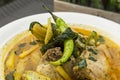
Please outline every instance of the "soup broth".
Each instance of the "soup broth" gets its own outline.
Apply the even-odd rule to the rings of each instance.
[[[44,56],[42,52],[40,50],[41,46],[45,44],[39,40],[32,34],[30,34],[21,40],[17,43],[16,44],[12,43],[14,46],[13,48],[9,50],[9,53],[4,63],[5,67],[4,68],[4,74],[6,78],[6,80],[10,80],[11,76],[15,76],[14,80],[27,80],[24,77],[24,76],[27,72],[25,71],[32,71],[36,72],[36,76],[38,74],[42,75],[47,78],[45,79],[38,79],[41,80],[50,80],[48,79],[55,80],[66,80],[64,77],[55,70],[54,69],[57,66],[53,66],[53,64],[50,68],[49,65],[50,65],[47,61],[43,61],[43,59],[41,63],[41,59],[45,57]],[[90,80],[109,80],[120,80],[120,47],[115,43],[108,38],[104,36],[105,43],[103,43],[98,46],[97,45],[97,50],[101,52],[97,54],[100,55],[101,55],[102,52],[103,56],[99,57],[97,56],[95,55],[96,59],[97,57],[99,58],[97,59],[102,58],[100,64],[95,64],[98,61],[99,63],[99,60],[95,60],[97,61],[96,62],[87,60],[88,66],[87,68],[91,69],[91,66],[94,68],[95,68],[95,65],[98,66],[107,66],[100,69],[102,70],[106,69],[104,73],[104,70],[103,73],[99,72],[97,73],[102,77],[98,76],[93,76],[89,71],[85,70],[85,71],[83,69],[80,71],[84,71],[84,72],[78,73],[76,71],[76,74],[71,73],[69,69],[72,69],[70,68],[66,69],[66,66],[68,66],[67,62],[64,64],[67,64],[62,66],[66,72],[71,78],[72,80],[76,80],[73,77],[77,75],[78,75],[81,77],[85,77],[85,74],[86,76],[86,77],[90,78]],[[89,36],[91,32],[90,30],[81,29],[80,27],[72,27],[72,30],[78,33],[80,33],[86,36]],[[102,61],[103,60],[107,63],[102,63]],[[90,73],[91,76],[88,76],[88,72]],[[94,65],[89,66],[89,64],[94,64]],[[97,68],[93,70],[96,70],[95,72],[97,72],[97,69]],[[45,71],[46,67],[48,70]],[[51,73],[53,75],[48,75]],[[104,75],[106,76],[104,78],[103,75]],[[52,68],[54,68],[53,69],[49,69]],[[104,74],[105,72],[107,74]],[[52,79],[50,78],[53,77]],[[58,78],[53,78],[56,77]],[[97,77],[99,78],[94,78]],[[71,57],[73,57],[72,55]],[[39,67],[40,65],[40,69]],[[86,72],[86,74],[84,73]],[[94,72],[92,73],[94,74]],[[83,73],[83,75],[81,74]],[[80,80],[82,80],[81,78]],[[86,80],[88,80],[87,78]],[[45,63],[42,63],[43,62]],[[55,71],[52,71],[53,70]]]

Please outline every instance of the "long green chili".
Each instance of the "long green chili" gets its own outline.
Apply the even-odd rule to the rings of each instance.
[[[62,58],[58,59],[60,60],[54,61],[49,62],[54,65],[60,65],[64,63],[68,60],[72,53],[74,48],[74,44],[73,39],[68,39],[64,41],[64,49]],[[51,12],[47,7],[43,5],[43,6],[52,16],[57,26],[61,33],[65,31],[68,27],[68,26],[65,22],[64,20],[59,17],[58,17]]]
[[[51,64],[56,65],[60,65],[64,63],[68,60],[71,55],[73,51],[74,45],[74,43],[72,39],[67,39],[69,40],[65,40],[64,43],[64,49],[62,58],[58,60],[53,62],[53,61],[50,62]]]

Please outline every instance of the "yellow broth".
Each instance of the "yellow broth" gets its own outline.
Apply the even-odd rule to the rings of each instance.
[[[11,72],[12,71],[18,70],[17,71],[19,72],[21,69],[21,75],[25,72],[23,71],[29,70],[36,71],[36,67],[38,66],[40,58],[41,58],[42,54],[40,51],[40,48],[42,44],[38,44],[37,42],[36,44],[32,41],[35,41],[37,40],[32,34],[26,37],[21,40],[16,44],[15,45],[9,52],[9,54],[6,59],[4,63],[5,67],[4,66],[5,71],[4,69],[5,73],[4,72],[5,76]],[[109,49],[110,54],[106,55],[105,55],[108,60],[111,67],[110,72],[110,73],[112,80],[120,80],[120,74],[119,76],[120,72],[120,46],[118,45],[114,42],[108,38],[106,37],[104,37],[106,42],[105,43],[107,47],[108,51]],[[14,53],[15,55],[14,68],[12,69],[6,66],[6,63],[8,59],[10,54],[11,54]],[[28,55],[23,58],[20,58],[19,55],[23,52],[27,50],[28,50],[34,46],[36,45],[38,45],[40,46],[38,47],[34,50]],[[81,28],[75,27],[72,28],[72,29],[77,32],[80,33],[85,34],[83,35],[89,36],[91,32],[90,30],[86,30]],[[32,45],[31,42],[33,42]]]

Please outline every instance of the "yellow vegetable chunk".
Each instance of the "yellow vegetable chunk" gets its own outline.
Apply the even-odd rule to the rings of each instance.
[[[61,66],[57,66],[56,69],[59,74],[66,80],[72,80],[70,77],[64,70]]]
[[[21,76],[22,74],[15,71],[14,74],[14,80],[20,80],[21,78]]]
[[[44,38],[46,33],[46,29],[40,26],[40,25],[36,23],[33,27],[33,33],[35,31],[39,36]]]
[[[48,18],[48,23],[47,30],[45,38],[45,44],[47,44],[53,36],[53,33],[51,24],[51,20],[52,19]]]
[[[26,71],[23,75],[23,79],[26,80],[51,80],[51,79],[45,76],[33,71]]]
[[[6,67],[10,70],[14,70],[15,57],[15,53],[14,52],[10,53],[10,54],[6,62]]]
[[[36,50],[39,46],[40,45],[36,45],[32,47],[28,50],[26,51],[25,51],[18,56],[21,58],[23,58],[30,54],[32,51]]]
[[[44,41],[46,33],[46,28],[42,27],[39,23],[34,23],[34,25],[31,25],[30,31],[31,31],[34,36],[40,40],[43,40]]]

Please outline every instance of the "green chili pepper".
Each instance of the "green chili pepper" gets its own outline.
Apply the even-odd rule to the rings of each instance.
[[[58,60],[53,62],[53,61],[50,62],[51,64],[56,65],[60,65],[64,63],[68,60],[71,55],[73,51],[74,45],[74,43],[72,39],[67,39],[69,40],[65,40],[64,43],[64,49],[62,58]]]
[[[72,53],[74,48],[74,44],[73,39],[68,39],[64,41],[64,49],[62,58],[58,59],[60,60],[54,61],[49,62],[54,65],[60,65],[64,63],[68,60]],[[44,8],[51,14],[53,18],[56,23],[57,26],[61,33],[65,31],[68,27],[68,26],[65,22],[64,20],[59,17],[58,17],[51,12],[47,7],[43,5]]]
[[[56,23],[57,26],[60,31],[60,32],[64,32],[66,29],[67,27],[68,29],[68,26],[62,18],[58,17],[51,12],[45,5],[42,6],[51,14],[53,18]]]

